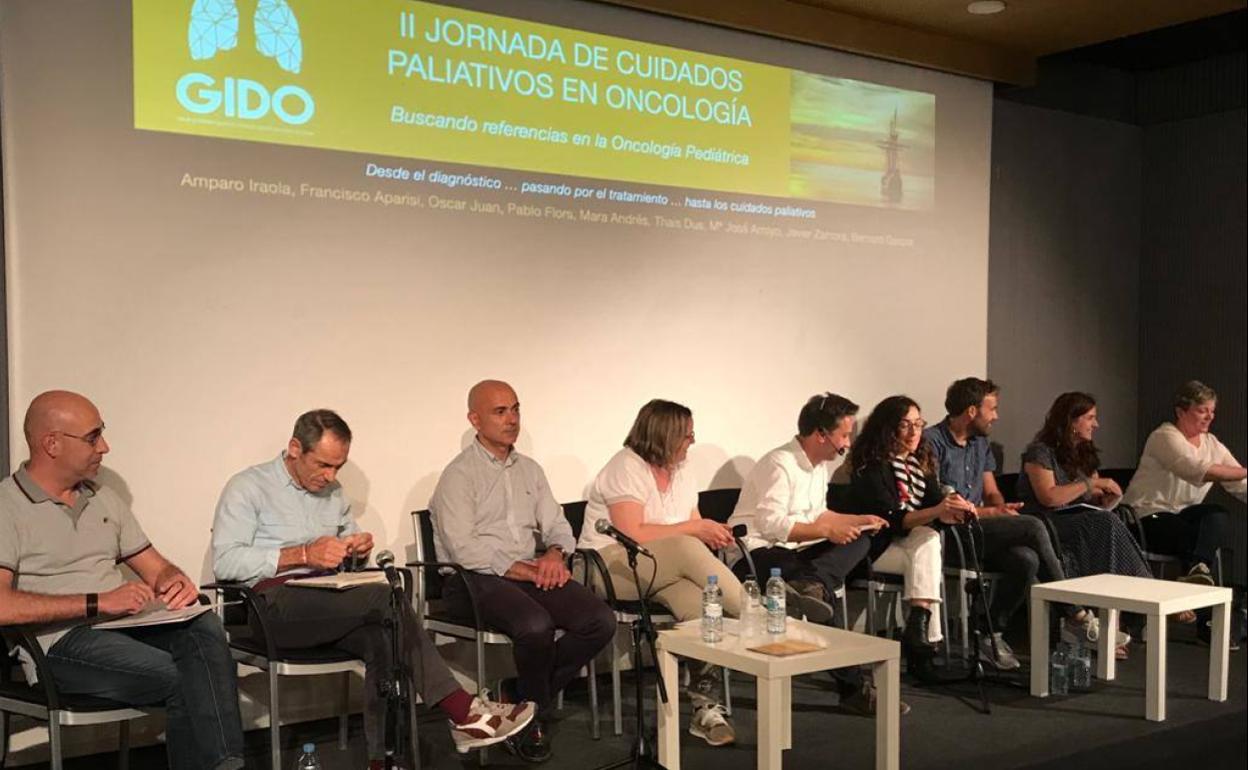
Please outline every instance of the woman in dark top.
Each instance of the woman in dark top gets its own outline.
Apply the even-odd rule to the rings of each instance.
[[[873,536],[871,556],[875,570],[904,575],[903,599],[911,605],[901,643],[910,672],[922,679],[934,677],[935,642],[941,639],[940,624],[932,619],[932,609],[940,600],[940,586],[943,579],[941,545],[938,533],[932,527],[937,522],[956,523],[973,514],[974,507],[958,495],[942,496],[937,478],[934,457],[922,437],[924,423],[917,403],[905,396],[892,396],[879,403],[868,417],[850,453],[851,491],[859,513],[880,515],[890,525]]]
[[[1086,393],[1070,392],[1059,396],[1049,410],[1044,425],[1022,456],[1023,473],[1019,477],[1017,493],[1024,504],[1023,512],[1061,512],[1050,519],[1059,538],[1067,576],[1075,577],[1106,573],[1145,577],[1152,576],[1130,531],[1112,510],[1122,497],[1122,490],[1114,480],[1098,476],[1099,454],[1092,436],[1099,425],[1095,399]],[[1095,641],[1099,634],[1099,626],[1091,612],[1079,618],[1068,620],[1062,630],[1063,639],[1073,642],[1080,633],[1089,641]],[[1130,637],[1122,633],[1118,638],[1119,646],[1125,646]]]

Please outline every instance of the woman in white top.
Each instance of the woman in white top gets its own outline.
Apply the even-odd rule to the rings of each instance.
[[[1141,524],[1149,551],[1180,556],[1189,571],[1183,580],[1213,585],[1211,568],[1215,562],[1217,549],[1229,543],[1229,514],[1222,506],[1203,502],[1215,481],[1240,500],[1245,501],[1247,471],[1209,430],[1215,415],[1217,396],[1212,388],[1194,379],[1180,387],[1174,398],[1175,421],[1164,423],[1152,432],[1146,442],[1136,471],[1124,495],[1124,503],[1132,507]]]
[[[607,568],[616,598],[635,601],[639,598],[625,548],[594,528],[602,518],[653,553],[655,559],[639,558],[637,574],[649,597],[664,605],[680,622],[701,617],[702,595],[708,576],[715,575],[722,590],[724,614],[739,617],[741,584],[731,570],[710,551],[732,544],[731,531],[724,525],[701,517],[697,507],[698,495],[695,483],[684,464],[689,447],[694,443],[692,411],[677,403],[654,399],[641,408],[622,448],[595,477],[589,496],[578,547],[598,550]],[[716,746],[734,741],[732,728],[709,689],[718,679],[718,669],[703,668],[690,685],[695,708],[691,731]]]

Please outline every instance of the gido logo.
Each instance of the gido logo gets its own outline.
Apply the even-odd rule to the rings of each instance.
[[[260,120],[271,113],[284,123],[291,125],[304,125],[314,116],[315,106],[312,96],[303,88],[290,84],[284,85],[271,92],[263,84],[249,79],[226,77],[219,88],[214,78],[204,73],[188,73],[178,80],[176,90],[177,101],[189,112],[205,115],[223,111],[226,117],[248,120]]]

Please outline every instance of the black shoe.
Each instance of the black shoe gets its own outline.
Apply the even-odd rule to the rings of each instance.
[[[526,729],[505,742],[506,747],[519,758],[530,763],[540,763],[550,759],[552,752],[549,731],[545,721],[541,716],[536,716],[530,723]]]
[[[932,616],[927,608],[911,607],[903,632],[901,642],[903,656],[910,674],[921,681],[933,681],[936,677],[934,663],[936,655],[936,647],[928,641],[928,627]]]

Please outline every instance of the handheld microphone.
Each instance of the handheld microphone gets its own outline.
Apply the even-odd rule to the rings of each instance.
[[[942,484],[940,487],[942,497],[947,498],[954,496],[958,494],[957,489],[948,484]],[[963,512],[960,518],[961,523],[968,523],[973,517],[967,512]]]
[[[395,566],[395,558],[393,553],[388,550],[382,550],[376,554],[375,560],[378,567],[382,569],[390,585],[391,589],[397,591],[402,590],[402,583]]]
[[[731,533],[735,539],[741,539],[745,538],[748,532],[748,527],[744,524],[737,524],[732,528]]]
[[[613,526],[606,518],[597,520],[595,527],[595,531],[600,534],[609,536],[629,550],[638,553],[642,554],[652,559],[654,558],[653,554],[647,549],[639,543]]]

